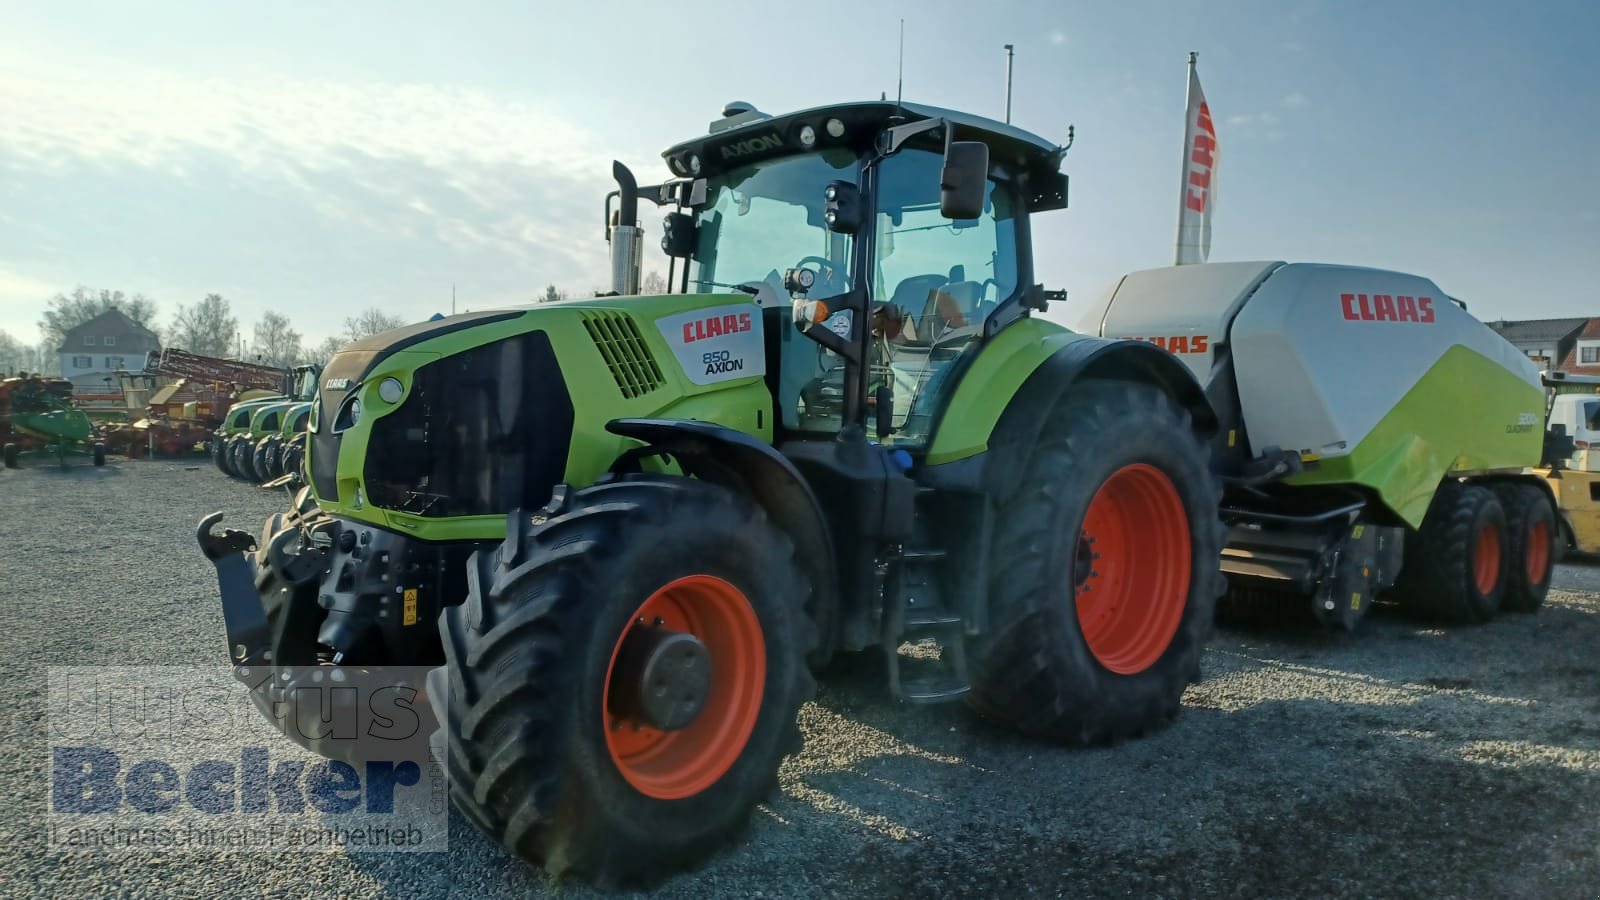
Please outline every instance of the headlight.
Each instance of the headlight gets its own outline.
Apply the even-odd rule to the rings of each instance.
[[[382,380],[378,387],[378,394],[381,400],[388,404],[395,404],[400,400],[404,392],[403,386],[399,380],[391,376]]]

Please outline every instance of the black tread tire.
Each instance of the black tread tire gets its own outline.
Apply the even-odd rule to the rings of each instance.
[[[225,474],[231,474],[227,464],[226,441],[221,435],[213,434],[208,442],[208,450],[217,469]]]
[[[1556,542],[1561,536],[1552,502],[1546,491],[1534,484],[1507,482],[1493,485],[1506,514],[1509,558],[1506,589],[1500,609],[1514,613],[1533,613],[1541,607],[1548,593],[1558,551]],[[1545,571],[1538,581],[1531,579],[1525,565],[1534,525],[1544,523],[1549,542]]]
[[[256,482],[263,482],[275,477],[271,468],[275,454],[272,445],[275,436],[268,435],[261,438],[254,445],[252,451],[252,470]]]
[[[1506,563],[1510,555],[1505,512],[1495,492],[1486,486],[1448,481],[1437,490],[1419,530],[1406,538],[1402,570],[1393,593],[1404,610],[1420,618],[1447,624],[1477,624],[1489,621],[1501,608],[1507,582]],[[1501,530],[1501,574],[1495,589],[1487,593],[1479,592],[1473,578],[1477,536],[1486,521],[1495,522]]]
[[[97,467],[101,467],[105,465],[106,461],[106,447],[103,443],[97,442],[91,446],[91,456],[92,464]]]
[[[3,448],[3,459],[4,467],[10,469],[15,469],[19,467],[20,455],[20,451],[17,445],[13,443],[6,443]]]
[[[1209,452],[1194,431],[1188,413],[1160,389],[1137,383],[1090,381],[1074,387],[1050,415],[1028,457],[1021,489],[997,511],[989,596],[993,630],[972,644],[969,703],[981,714],[1009,723],[1024,733],[1068,744],[1103,744],[1135,737],[1163,726],[1178,714],[1182,692],[1199,678],[1201,652],[1214,627],[1215,604],[1227,585],[1219,565],[1224,530],[1220,518],[1221,486],[1209,466]],[[1096,490],[1110,474],[1135,461],[1154,464],[1173,480],[1189,517],[1193,563],[1188,604],[1170,645],[1154,666],[1134,675],[1118,675],[1100,665],[1083,639],[1070,587],[1076,543],[1055,538],[1078,534],[1085,511]]]
[[[817,638],[805,610],[809,590],[789,540],[749,499],[705,481],[636,475],[577,491],[569,508],[510,536],[498,550],[475,552],[468,562],[469,594],[465,603],[442,610],[440,624],[447,662],[429,677],[429,692],[436,710],[448,689],[448,716],[434,740],[446,744],[451,798],[468,819],[513,852],[557,875],[581,875],[599,884],[648,883],[672,871],[696,865],[743,832],[753,808],[775,790],[779,763],[802,745],[797,712],[815,691],[806,658]],[[600,696],[613,645],[630,615],[658,586],[683,575],[711,571],[740,585],[760,618],[767,645],[767,682],[763,705],[745,752],[720,782],[696,796],[671,802],[652,799],[633,789],[614,766],[605,745]]]
[[[241,480],[251,480],[253,476],[251,469],[251,444],[247,435],[236,435],[230,439],[228,451],[230,464],[230,474],[234,477]]]

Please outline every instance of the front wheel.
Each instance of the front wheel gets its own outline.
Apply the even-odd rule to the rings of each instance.
[[[97,442],[92,445],[91,452],[91,456],[92,464],[97,467],[105,466],[107,449],[103,443]]]
[[[990,595],[993,630],[974,646],[971,702],[982,713],[1011,724],[1024,732],[1071,744],[1102,743],[1138,736],[1176,717],[1184,688],[1199,678],[1200,658],[1225,581],[1221,571],[1220,488],[1187,413],[1163,391],[1140,383],[1089,382],[1075,388],[1051,413],[1027,459],[1026,474],[1016,495],[1002,502],[993,550]]]
[[[637,476],[577,491],[567,509],[522,520],[498,550],[475,552],[468,564],[468,600],[440,613],[447,663],[429,678],[430,697],[449,712],[436,740],[446,745],[452,799],[471,821],[506,847],[557,875],[569,871],[605,884],[644,881],[699,862],[742,831],[754,807],[774,790],[779,762],[800,747],[797,712],[814,688],[805,658],[816,639],[805,611],[808,591],[789,540],[745,497],[697,480]]]
[[[14,469],[19,467],[20,455],[20,451],[17,445],[13,443],[6,443],[3,448],[3,459],[4,467],[10,469]]]

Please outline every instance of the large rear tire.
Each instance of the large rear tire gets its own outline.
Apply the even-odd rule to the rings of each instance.
[[[1000,509],[991,565],[990,601],[993,630],[973,646],[971,703],[981,712],[1030,734],[1072,744],[1106,743],[1133,737],[1162,726],[1177,715],[1183,690],[1199,678],[1201,651],[1211,632],[1216,601],[1226,585],[1219,566],[1223,530],[1219,517],[1220,487],[1207,462],[1209,455],[1185,411],[1160,389],[1134,383],[1090,382],[1077,386],[1051,414],[1028,458],[1021,490]]]
[[[469,599],[440,613],[447,663],[428,679],[435,709],[448,689],[448,718],[434,740],[447,743],[451,797],[468,819],[514,852],[556,874],[578,874],[602,884],[642,882],[697,863],[742,832],[754,807],[774,790],[780,760],[800,747],[797,713],[815,687],[805,659],[816,639],[805,609],[809,591],[789,540],[748,499],[708,482],[638,475],[576,492],[569,507],[525,518],[496,552],[477,551],[469,560]],[[637,709],[656,684],[630,643],[668,633],[693,634],[705,649],[711,675],[701,694],[704,706],[685,728],[655,730]]]
[[[1489,621],[1500,609],[1507,590],[1508,546],[1506,513],[1494,491],[1484,486],[1447,481],[1437,490],[1420,529],[1405,544],[1402,572],[1393,592],[1404,609],[1424,619],[1453,624],[1471,624]]]
[[[1494,489],[1505,511],[1509,552],[1506,589],[1501,608],[1507,612],[1530,613],[1538,610],[1548,594],[1556,557],[1556,542],[1559,533],[1552,501],[1545,491],[1534,485],[1523,483],[1504,483],[1496,485]]]

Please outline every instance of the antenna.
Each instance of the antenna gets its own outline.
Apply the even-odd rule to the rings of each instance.
[[[904,18],[900,18],[899,47],[899,57],[897,79],[897,107],[903,106],[903,71],[904,49]]]
[[[1012,97],[1012,80],[1014,49],[1014,44],[1007,43],[1003,46],[1006,53],[1006,88],[1005,111],[1005,121],[1008,125],[1011,119]]]

